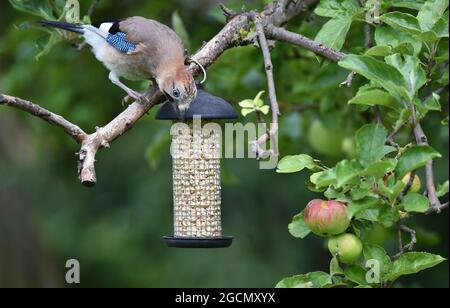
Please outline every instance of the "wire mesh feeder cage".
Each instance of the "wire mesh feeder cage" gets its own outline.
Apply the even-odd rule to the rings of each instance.
[[[231,245],[232,237],[222,235],[221,210],[221,190],[220,169],[221,147],[221,132],[217,130],[219,121],[237,118],[237,114],[228,102],[199,88],[196,97],[189,109],[181,120],[173,104],[169,102],[163,105],[156,115],[157,120],[172,120],[174,124],[171,129],[172,141],[171,147],[173,178],[173,190],[174,232],[173,236],[163,236],[169,247],[204,248],[227,247]]]

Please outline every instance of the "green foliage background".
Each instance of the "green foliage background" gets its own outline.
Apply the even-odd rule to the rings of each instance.
[[[22,112],[0,106],[0,286],[64,286],[65,260],[76,257],[81,263],[81,286],[196,287],[273,287],[282,277],[318,270],[328,271],[330,257],[320,238],[310,237],[300,241],[289,235],[287,226],[293,215],[301,211],[311,198],[322,196],[306,190],[307,174],[278,174],[273,170],[259,170],[256,160],[238,159],[224,161],[223,176],[223,221],[225,234],[234,236],[235,240],[231,248],[220,250],[180,250],[167,248],[160,236],[172,233],[171,171],[168,138],[170,123],[154,121],[154,110],[108,150],[99,153],[97,167],[99,182],[93,190],[82,187],[77,180],[74,155],[79,147],[60,131]],[[28,99],[64,116],[88,131],[107,122],[123,109],[120,103],[123,93],[107,80],[107,72],[86,48],[79,52],[67,44],[58,44],[46,55],[35,60],[39,52],[36,42],[46,42],[45,33],[26,24],[36,19],[12,8],[6,0],[0,3],[0,92]],[[313,54],[292,46],[278,44],[273,53],[277,89],[282,113],[280,150],[282,155],[308,153],[331,166],[352,154],[351,146],[345,146],[362,124],[373,119],[354,105],[348,105],[348,101],[355,96],[358,87],[366,83],[363,77],[356,77],[352,88],[338,87],[349,72],[332,63],[320,63]],[[101,1],[92,19],[141,15],[171,24],[177,10],[187,30],[192,53],[222,28],[224,21],[215,1]],[[253,97],[266,86],[260,51],[250,46],[227,51],[209,70],[207,89],[235,103]],[[420,232],[418,250],[425,250],[448,257],[448,210],[441,214],[411,219],[411,223]],[[442,126],[440,115],[429,115],[423,124],[432,145],[444,156],[436,162],[436,177],[439,183],[448,179],[448,126]],[[400,282],[406,286],[428,286],[449,287],[448,262]],[[312,16],[306,22],[295,20],[289,25],[291,29],[313,39],[328,19]],[[355,21],[342,48],[353,52],[364,45],[362,23]],[[393,232],[379,229],[372,241],[386,246],[389,252],[394,252],[396,244]],[[342,139],[331,149],[317,153],[317,142]],[[247,8],[261,9],[266,1],[245,1]],[[310,131],[318,123],[327,128],[319,138]],[[244,1],[228,1],[228,6],[236,9],[241,7]],[[81,0],[82,13],[87,11],[91,1]],[[298,109],[312,104],[317,107],[298,113]],[[144,88],[146,84],[134,83],[135,88]],[[448,104],[443,104],[444,111],[448,114]],[[251,115],[241,121],[253,120]]]

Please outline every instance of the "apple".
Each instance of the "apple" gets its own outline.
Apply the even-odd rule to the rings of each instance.
[[[416,193],[417,193],[420,191],[421,187],[421,181],[418,175],[415,175],[412,185],[410,188],[409,192]],[[409,182],[411,175],[411,173],[409,173],[405,175],[402,180],[405,185],[406,186]]]
[[[354,235],[349,233],[345,233],[340,235],[335,236],[329,239],[328,248],[331,254],[338,257],[339,261],[346,264],[350,264],[354,263],[359,260],[360,256],[361,256],[363,247],[362,243],[360,239]]]
[[[337,130],[334,130],[325,126],[323,122],[319,120],[315,120],[311,125],[309,129],[308,136],[308,140],[310,145],[317,153],[329,156],[338,156],[342,154],[342,146],[343,136],[341,132]]]
[[[304,218],[305,222],[312,232],[320,236],[327,236],[336,235],[345,232],[348,227],[349,227],[350,221],[348,217],[348,211],[346,205],[340,202],[332,200],[331,201],[327,201],[319,199],[314,199],[308,203],[304,211]]]

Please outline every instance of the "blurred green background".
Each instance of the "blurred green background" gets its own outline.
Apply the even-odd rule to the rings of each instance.
[[[312,236],[304,240],[294,239],[287,231],[288,222],[315,196],[305,188],[306,173],[281,175],[272,170],[259,170],[257,161],[250,159],[231,159],[223,162],[223,233],[236,237],[231,248],[216,250],[168,249],[160,236],[172,233],[171,165],[168,139],[170,123],[154,121],[155,108],[129,132],[97,155],[98,185],[91,189],[83,187],[77,179],[75,157],[78,146],[60,130],[24,113],[0,105],[0,287],[38,287],[65,286],[65,261],[72,258],[79,259],[81,266],[81,287],[272,287],[284,276],[328,268],[329,256],[322,239]],[[49,53],[38,60],[36,42],[46,33],[22,23],[34,20],[32,16],[14,10],[7,1],[0,1],[0,92],[28,99],[64,116],[89,132],[106,123],[124,108],[120,103],[124,93],[107,79],[107,71],[85,47],[81,52],[66,43],[57,44]],[[282,113],[280,155],[310,153],[332,164],[346,155],[351,155],[351,135],[367,118],[346,104],[357,88],[337,88],[348,73],[333,63],[322,65],[311,53],[279,43],[273,53],[278,94]],[[178,11],[188,33],[192,53],[222,28],[225,21],[218,7],[219,1],[198,0],[166,1],[101,1],[92,18],[98,20],[138,15],[156,19],[171,26],[174,12]],[[240,100],[253,97],[265,87],[265,78],[260,51],[250,46],[227,51],[208,71],[207,89],[237,105]],[[442,214],[411,220],[410,224],[422,231],[418,247],[448,257],[448,211]],[[448,127],[440,125],[431,115],[424,129],[432,131],[431,144],[444,154],[437,163],[437,179],[441,182],[448,179]],[[449,287],[449,269],[447,263],[402,281],[405,286]],[[311,15],[307,20],[294,20],[290,25],[291,29],[313,38],[324,21]],[[393,231],[379,230],[373,236],[373,242],[383,243],[392,253],[395,246]],[[267,1],[228,1],[229,7],[237,9],[245,2],[248,8],[261,9]],[[362,27],[352,27],[348,40],[354,45],[363,44]],[[320,137],[309,128],[317,125],[317,120],[329,129]],[[82,0],[81,10],[86,12],[91,2]],[[142,83],[128,83],[138,89],[146,86]],[[355,83],[364,83],[363,78],[356,77]],[[320,141],[322,146],[309,142]]]

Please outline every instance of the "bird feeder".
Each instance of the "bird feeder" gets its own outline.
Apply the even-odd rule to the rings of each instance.
[[[173,208],[174,230],[173,236],[167,236],[163,237],[169,247],[202,248],[208,248],[227,247],[231,245],[232,237],[228,236],[223,236],[221,218],[221,190],[220,169],[221,147],[221,133],[216,130],[207,128],[209,124],[237,118],[236,112],[228,102],[205,91],[199,87],[196,98],[181,119],[173,103],[167,102],[161,107],[156,116],[156,120],[169,120],[173,121],[171,132],[172,138],[171,150],[172,158],[173,186]],[[195,124],[200,122],[200,127]]]

